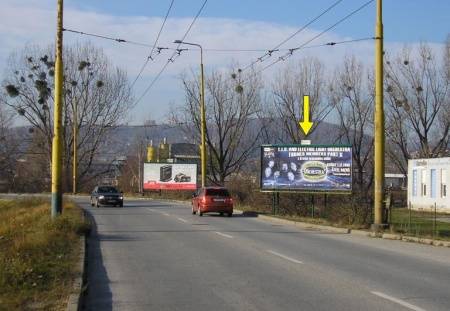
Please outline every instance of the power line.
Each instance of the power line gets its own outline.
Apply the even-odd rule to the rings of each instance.
[[[87,36],[97,37],[98,38],[114,41],[121,43],[125,43],[137,45],[145,47],[151,47],[157,50],[156,53],[159,54],[164,50],[177,51],[177,48],[164,47],[152,45],[152,46],[148,44],[140,42],[132,41],[124,39],[116,38],[109,36],[101,35],[92,33],[88,33],[81,31],[70,29],[64,29],[65,31]],[[274,51],[266,48],[256,49],[242,49],[220,48],[203,48],[203,51],[214,52],[232,53],[241,52],[266,52],[270,51],[274,52]],[[291,49],[286,48],[284,49],[277,49],[276,51],[288,51]],[[193,51],[194,49],[187,48],[183,51]]]
[[[156,39],[153,45],[149,55],[141,68],[137,76],[133,82],[131,86],[131,88],[132,88],[140,77],[142,73],[146,67],[150,59],[153,60],[153,58],[152,58],[154,50],[159,39],[166,22],[169,14],[172,8],[174,1],[175,0],[172,0],[166,14],[163,22],[159,31]],[[158,48],[158,55],[161,51],[162,50]]]
[[[355,14],[360,11],[375,0],[369,0],[362,5],[345,16],[315,36],[305,42],[299,46],[288,50],[289,52],[281,56],[276,60],[263,68],[254,74],[255,75],[260,73],[271,67],[276,64],[287,59],[288,58],[293,55],[293,53],[299,50],[308,48],[324,46],[332,46],[346,43],[355,42],[366,40],[370,40],[379,39],[374,37],[349,40],[338,42],[330,42],[322,44],[315,46],[307,46],[308,44],[317,39],[323,35],[330,30],[334,28]]]
[[[174,61],[177,57],[181,55],[181,51],[186,50],[188,49],[180,49],[181,43],[179,43],[176,48],[176,49],[166,63],[152,81],[139,98],[134,104],[133,106],[137,105],[148,92],[156,82],[165,70],[170,63],[174,62]],[[203,10],[208,0],[205,0],[200,8],[180,41],[181,42],[186,38],[194,24]]]
[[[262,62],[263,61],[271,56],[273,52],[279,51],[279,47],[280,47],[298,34],[303,31],[309,26],[320,18],[331,10],[341,2],[344,0],[339,0],[335,2],[321,13],[307,23],[299,29],[270,50],[267,50],[266,54],[265,54],[242,69],[240,70],[242,71],[246,70],[251,67],[258,62]]]
[[[92,33],[89,33],[81,31],[71,29],[63,28],[63,32],[64,31],[88,36],[95,37],[107,40],[115,41],[119,43],[126,43],[135,45],[140,46],[148,47],[152,47],[151,45],[144,43],[127,40],[119,38],[115,38],[103,35],[96,34]]]

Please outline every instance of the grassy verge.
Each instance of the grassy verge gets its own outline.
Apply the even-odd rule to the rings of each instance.
[[[64,203],[63,215],[54,221],[50,220],[50,206],[48,200],[37,198],[32,199],[10,200],[0,200],[0,310],[63,310],[71,290],[75,267],[79,254],[79,236],[88,230],[88,225],[82,218],[81,210],[72,203]]]
[[[408,235],[427,238],[433,238],[450,240],[450,222],[445,222],[442,218],[449,218],[450,215],[436,214],[436,222],[434,221],[435,215],[433,212],[423,211],[415,211],[404,208],[393,208],[391,216],[391,224],[396,232],[402,233]]]

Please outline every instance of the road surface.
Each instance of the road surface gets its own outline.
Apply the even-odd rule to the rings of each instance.
[[[208,215],[201,217],[192,215],[188,204],[149,200],[126,200],[124,208],[106,207],[96,208],[90,207],[86,198],[76,199],[92,218],[95,226],[88,240],[88,289],[85,301],[87,310],[193,310],[197,311],[244,310],[272,311],[281,310],[450,310],[450,249],[446,248],[312,230],[306,230],[261,220],[256,217],[237,215],[231,218]]]

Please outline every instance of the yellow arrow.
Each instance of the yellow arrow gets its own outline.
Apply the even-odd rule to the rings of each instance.
[[[310,121],[310,114],[309,95],[304,95],[303,100],[303,115],[304,117],[302,122],[299,122],[300,127],[301,127],[305,134],[305,135],[309,135],[308,134],[313,125],[313,122]]]

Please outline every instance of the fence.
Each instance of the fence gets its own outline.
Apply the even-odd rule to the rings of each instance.
[[[390,210],[389,217],[389,222],[393,230],[394,231],[406,235],[424,238],[443,239],[450,239],[450,214],[438,213],[436,206],[436,204],[427,209],[414,209],[413,205],[409,204],[408,208],[394,208]]]

